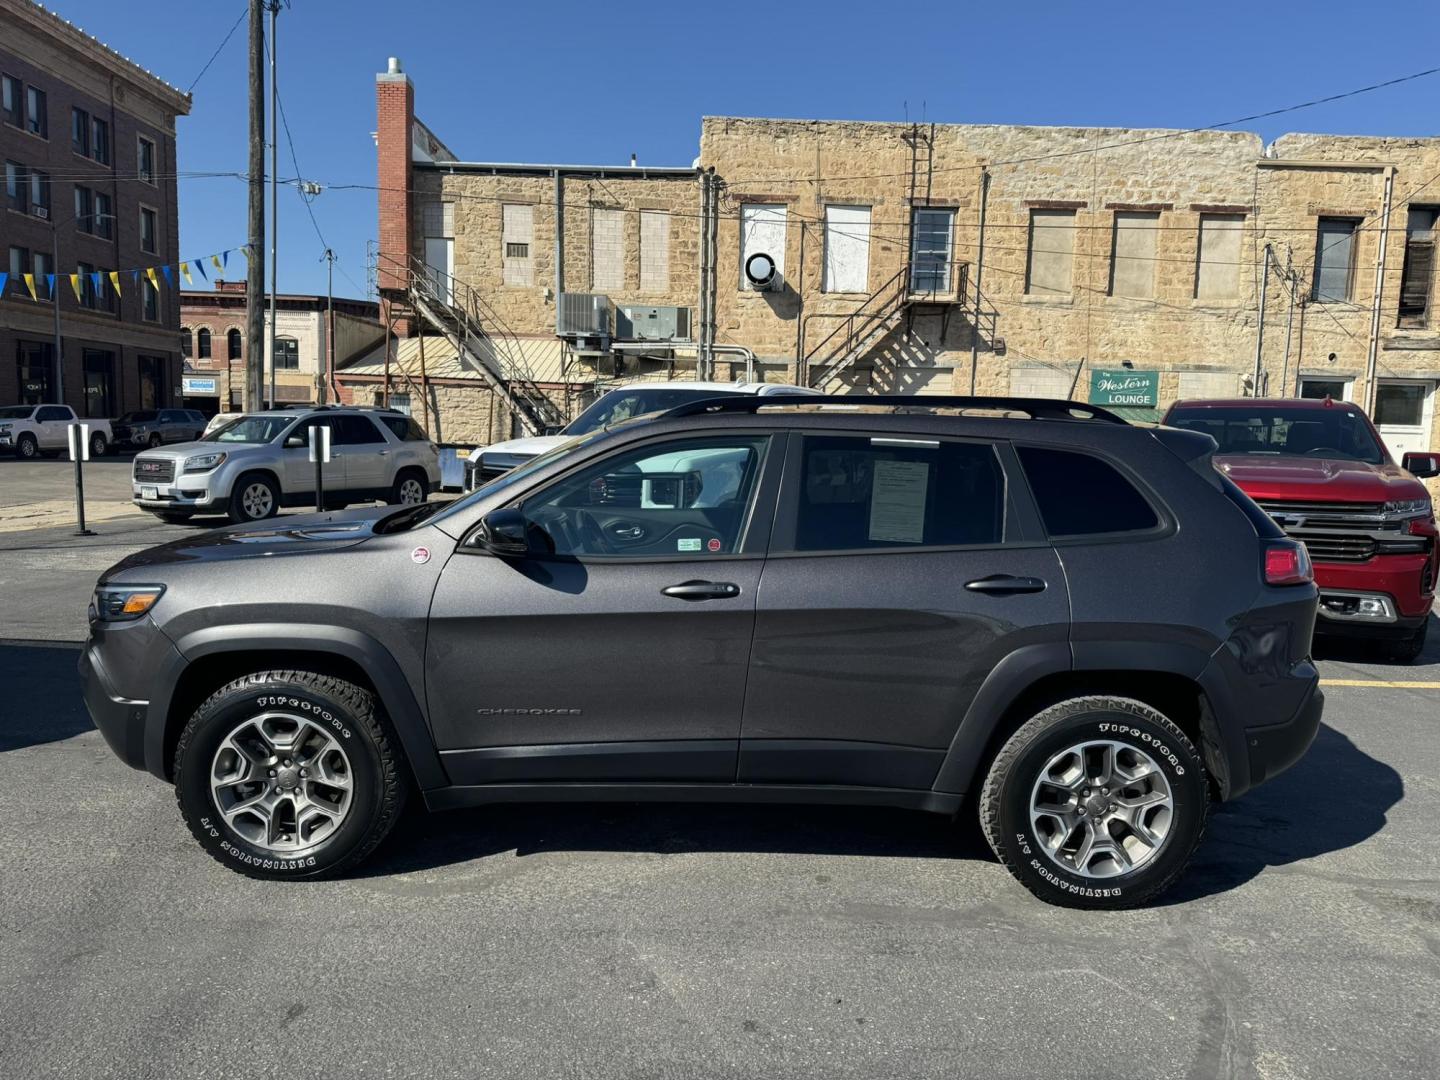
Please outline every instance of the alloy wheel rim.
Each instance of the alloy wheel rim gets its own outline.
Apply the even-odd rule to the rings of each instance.
[[[28,439],[24,439],[19,442],[19,449],[22,456],[27,458],[35,456],[37,451],[34,443]]]
[[[400,488],[401,504],[415,504],[422,501],[423,495],[419,482],[412,478],[403,481]]]
[[[242,505],[247,515],[252,518],[264,518],[269,514],[273,501],[270,491],[264,484],[254,483],[246,487],[242,495]]]
[[[1091,740],[1072,745],[1053,755],[1041,769],[1031,792],[1029,811],[1032,830],[1048,860],[1068,872],[1087,878],[1111,878],[1136,871],[1151,862],[1163,849],[1172,830],[1175,815],[1173,791],[1155,759],[1146,752],[1128,744],[1109,740]]]
[[[222,741],[211,762],[210,780],[212,802],[229,829],[248,843],[271,852],[292,854],[313,848],[335,833],[348,816],[353,800],[354,781],[349,757],[336,739],[313,718],[286,712],[266,712],[238,723]]]

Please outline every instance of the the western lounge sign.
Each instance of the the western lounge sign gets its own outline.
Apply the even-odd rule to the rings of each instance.
[[[1089,402],[1098,405],[1154,408],[1158,406],[1159,372],[1124,369],[1091,369]]]

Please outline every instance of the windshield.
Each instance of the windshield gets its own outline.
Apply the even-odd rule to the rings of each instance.
[[[480,499],[488,497],[513,485],[541,469],[602,437],[604,433],[596,433],[588,438],[572,438],[510,470],[473,491],[467,495],[452,502],[439,514],[429,519],[430,523],[438,523],[472,505]]]
[[[11,419],[23,419],[29,417],[34,410],[35,406],[12,406],[0,408],[0,420]]]
[[[675,388],[657,385],[652,387],[639,387],[616,389],[604,395],[585,410],[562,431],[567,435],[584,435],[636,416],[663,411],[698,400],[720,396],[727,392],[713,388]]]
[[[124,423],[144,423],[154,421],[157,414],[153,411],[135,411],[124,414],[119,418],[119,422]]]
[[[1386,461],[1385,455],[1361,413],[1345,408],[1299,408],[1258,404],[1252,408],[1175,408],[1166,420],[1169,425],[1211,435],[1218,444],[1218,453],[1223,455],[1294,456],[1356,460],[1379,465]]]
[[[294,416],[278,416],[251,415],[239,417],[203,436],[203,441],[234,443],[267,443],[272,441],[295,420]]]

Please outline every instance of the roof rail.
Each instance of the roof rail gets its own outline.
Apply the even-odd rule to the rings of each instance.
[[[731,395],[702,399],[678,406],[661,414],[666,418],[676,418],[705,413],[744,413],[776,408],[850,407],[886,406],[919,409],[933,408],[1002,410],[1026,413],[1033,419],[1080,421],[1095,421],[1129,426],[1127,421],[1111,411],[1088,403],[1066,400],[1022,397],[927,395],[780,395]]]

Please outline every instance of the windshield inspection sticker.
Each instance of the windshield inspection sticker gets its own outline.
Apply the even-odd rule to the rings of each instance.
[[[682,538],[677,540],[677,550],[683,552],[698,552],[702,550],[702,541],[698,538]]]
[[[928,463],[882,459],[874,462],[868,537],[871,541],[922,543],[924,538],[924,520],[929,468]]]
[[[412,550],[411,556],[412,561],[418,564],[422,564],[428,562],[430,558],[430,550],[424,546],[419,546]]]

